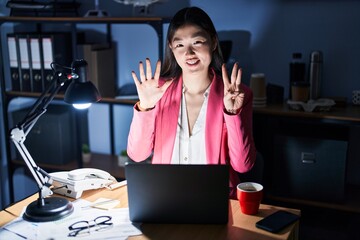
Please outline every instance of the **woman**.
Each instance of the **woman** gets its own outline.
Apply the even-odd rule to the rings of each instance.
[[[188,7],[177,12],[171,21],[168,29],[164,63],[161,69],[161,62],[157,61],[154,76],[152,73],[150,60],[146,59],[146,71],[144,64],[140,61],[139,68],[139,78],[133,70],[132,75],[135,83],[140,101],[136,103],[127,146],[128,156],[135,161],[142,161],[146,159],[152,154],[152,164],[227,164],[231,165],[230,180],[230,197],[236,198],[236,187],[239,181],[237,172],[247,172],[252,168],[256,155],[256,151],[252,135],[252,93],[250,89],[241,83],[241,70],[236,62],[229,79],[219,45],[217,33],[209,16],[202,9],[195,7]]]

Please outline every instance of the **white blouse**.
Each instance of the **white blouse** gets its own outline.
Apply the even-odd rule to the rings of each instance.
[[[210,87],[210,85],[204,93],[204,101],[196,121],[193,128],[192,134],[190,137],[189,127],[186,104],[185,93],[186,89],[187,88],[183,87],[182,92],[182,98],[180,107],[178,120],[177,131],[173,151],[171,164],[206,164],[205,134],[206,124],[206,115],[208,103],[208,98]]]

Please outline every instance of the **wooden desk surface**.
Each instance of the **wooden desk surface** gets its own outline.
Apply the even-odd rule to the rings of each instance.
[[[229,210],[230,212],[228,225],[176,224],[143,224],[142,229],[143,235],[128,238],[132,240],[157,239],[170,239],[174,240],[179,239],[202,239],[206,240],[231,239],[263,240],[278,239],[298,239],[298,235],[299,221],[293,224],[276,235],[254,227],[256,222],[266,216],[280,209],[284,209],[294,213],[300,215],[300,210],[284,208],[262,204],[258,214],[253,216],[245,215],[241,213],[238,201],[234,200],[230,200]],[[128,207],[127,191],[126,187],[122,187],[112,191],[106,189],[86,191],[81,198],[91,201],[94,201],[100,197],[111,198],[115,198],[120,200],[118,207]],[[20,215],[23,208],[33,201],[37,199],[37,194],[15,204],[0,212],[0,226],[2,226]]]

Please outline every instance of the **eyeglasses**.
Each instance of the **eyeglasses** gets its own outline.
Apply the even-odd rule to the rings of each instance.
[[[100,231],[104,231],[112,227],[113,223],[111,221],[112,217],[108,216],[100,216],[91,221],[79,221],[74,223],[67,228],[71,231],[70,232],[67,237],[81,237],[90,235],[91,233],[90,228],[91,230]]]

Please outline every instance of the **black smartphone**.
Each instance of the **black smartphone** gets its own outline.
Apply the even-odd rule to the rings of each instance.
[[[287,211],[281,210],[278,211],[268,216],[257,222],[256,223],[256,227],[274,233],[276,233],[280,231],[289,225],[293,223],[298,220],[301,217],[297,215]]]

